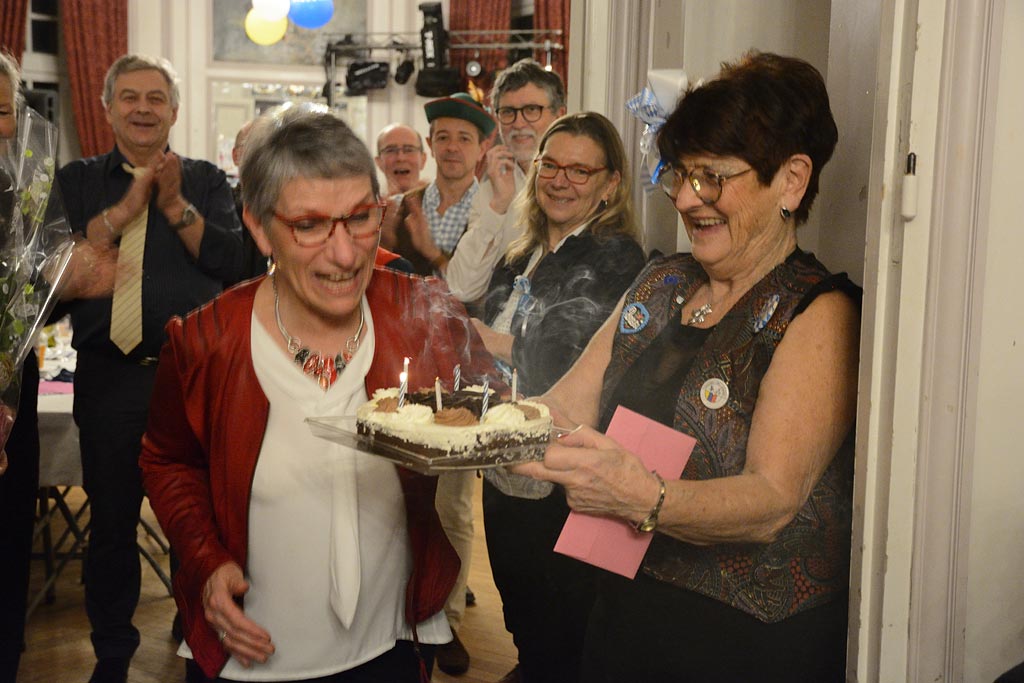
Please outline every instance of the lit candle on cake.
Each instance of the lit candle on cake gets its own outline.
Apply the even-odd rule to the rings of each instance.
[[[512,376],[512,401],[513,403],[517,402],[518,398],[518,376],[517,369],[513,369]]]
[[[409,363],[410,359],[406,356],[403,362],[403,370],[400,374],[400,382],[398,404],[399,409],[404,406],[405,399],[407,391],[408,373]]]
[[[483,380],[482,400],[481,405],[481,420],[486,413],[488,409],[489,395],[489,382],[486,376]]]
[[[442,392],[439,377],[435,377],[435,387],[436,407],[436,411],[439,412],[443,409],[442,396]]]
[[[454,368],[453,392],[459,391],[461,379],[461,365],[457,363]]]

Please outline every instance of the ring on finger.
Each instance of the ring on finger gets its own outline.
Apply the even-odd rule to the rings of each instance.
[[[226,630],[222,630],[218,631],[218,640],[222,643],[224,642],[227,636],[228,635]]]

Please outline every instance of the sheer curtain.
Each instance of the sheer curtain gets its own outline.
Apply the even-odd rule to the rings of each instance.
[[[106,71],[115,60],[127,52],[127,0],[60,0],[60,17],[66,49],[73,108],[83,158],[107,152],[113,147],[114,140],[100,99]]]

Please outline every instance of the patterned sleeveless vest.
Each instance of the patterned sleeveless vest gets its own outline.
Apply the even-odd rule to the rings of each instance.
[[[641,567],[652,578],[717,599],[770,624],[843,595],[848,586],[853,466],[853,429],[798,514],[770,544],[738,543],[698,546],[656,533]],[[792,318],[820,293],[832,289],[856,290],[844,274],[833,276],[813,256],[798,249],[747,292],[714,328],[688,370],[675,407],[674,428],[694,437],[697,442],[681,478],[703,480],[740,474],[745,464],[747,440],[760,383]],[[615,408],[607,404],[618,382],[629,378],[630,366],[667,325],[680,319],[686,300],[708,278],[701,267],[689,254],[678,254],[650,263],[627,296],[604,382],[602,414]],[[727,402],[716,410],[706,407],[700,397],[702,384],[713,377],[724,381],[728,388]]]

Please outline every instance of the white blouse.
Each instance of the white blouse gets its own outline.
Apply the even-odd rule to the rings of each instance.
[[[390,650],[398,639],[411,640],[412,634],[404,619],[404,597],[412,563],[406,525],[404,500],[394,464],[314,436],[304,422],[306,417],[355,414],[356,408],[366,401],[365,381],[374,353],[373,321],[365,297],[362,303],[367,332],[358,352],[326,393],[275,344],[272,335],[252,316],[252,355],[257,377],[270,403],[268,423],[255,472],[250,505],[247,579],[251,586],[245,597],[245,614],[268,631],[277,651],[263,664],[255,663],[248,670],[231,658],[219,676],[238,681],[270,681],[315,678],[354,668]],[[420,643],[440,644],[452,638],[443,610],[417,626]]]

